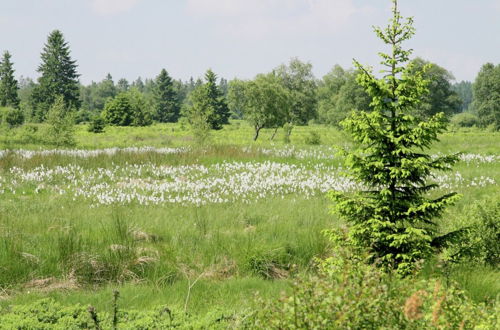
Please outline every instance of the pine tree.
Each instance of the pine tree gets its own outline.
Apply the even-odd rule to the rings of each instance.
[[[154,115],[154,119],[160,122],[175,122],[178,120],[180,108],[176,91],[175,91],[173,82],[171,78],[165,69],[162,69],[159,75],[157,76],[154,91],[154,98],[155,104]]]
[[[422,72],[415,72],[411,64],[406,66],[412,51],[402,49],[402,42],[411,38],[414,33],[412,17],[403,22],[397,7],[397,1],[393,0],[393,17],[387,29],[375,28],[375,32],[382,41],[393,50],[390,54],[380,54],[385,68],[383,78],[377,78],[370,69],[355,61],[355,65],[360,72],[357,79],[371,97],[373,112],[355,112],[341,124],[352,134],[353,138],[359,145],[357,149],[351,152],[345,151],[346,163],[354,179],[362,183],[367,189],[354,194],[334,192],[330,195],[335,202],[334,211],[346,219],[351,224],[349,238],[352,244],[368,248],[374,260],[386,267],[395,268],[400,274],[405,275],[412,271],[416,261],[427,257],[431,253],[433,243],[438,241],[434,219],[441,215],[446,206],[456,201],[458,197],[456,193],[451,193],[435,198],[426,196],[431,191],[439,186],[431,181],[435,171],[448,170],[457,160],[457,155],[440,157],[433,157],[425,152],[433,142],[438,140],[438,134],[446,128],[446,122],[443,113],[435,115],[426,121],[419,121],[409,113],[419,104],[426,91],[428,82],[424,80]]]
[[[229,109],[225,99],[217,84],[217,76],[213,71],[209,69],[205,74],[205,78],[206,82],[204,86],[205,92],[208,99],[214,110],[212,114],[207,118],[213,130],[214,129],[221,129],[223,124],[228,124],[228,120],[230,115]]]
[[[19,89],[17,80],[14,77],[13,63],[10,61],[11,57],[10,53],[6,50],[3,55],[2,61],[0,63],[0,106],[9,106],[15,108],[19,108],[18,88]]]
[[[76,61],[71,59],[69,47],[62,34],[58,29],[50,33],[41,55],[42,62],[38,69],[41,76],[38,80],[38,85],[34,91],[33,95],[35,106],[35,117],[40,121],[44,120],[47,112],[58,96],[61,95],[67,107],[72,108],[77,108],[80,106],[79,93],[79,85]]]

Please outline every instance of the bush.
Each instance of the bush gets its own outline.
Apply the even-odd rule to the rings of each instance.
[[[86,308],[80,305],[76,305],[68,307],[63,306],[51,299],[43,299],[32,304],[14,306],[9,309],[0,310],[0,324],[2,329],[92,329],[96,328],[105,329],[199,329],[227,329],[232,318],[219,311],[215,311],[200,317],[194,317],[182,312],[172,311],[167,307],[159,307],[153,310],[144,312],[134,311],[124,311],[118,310],[116,314],[116,322],[113,316],[107,313],[97,311],[92,307]]]
[[[147,126],[152,124],[152,117],[145,100],[142,94],[134,89],[119,94],[114,98],[108,100],[105,105],[102,116],[108,124],[118,126]]]
[[[74,146],[76,143],[74,135],[74,113],[66,107],[63,97],[59,96],[49,110],[46,123],[50,125],[45,133],[44,141],[48,143],[57,146]]]
[[[105,120],[100,116],[96,116],[90,121],[87,131],[93,133],[100,133],[104,132],[104,127],[105,129],[106,124]]]
[[[308,135],[307,135],[305,139],[305,143],[309,145],[320,145],[321,143],[321,137],[319,133],[315,131],[310,131]]]
[[[465,262],[484,265],[488,265],[496,267],[500,265],[500,198],[496,197],[492,197],[473,205],[463,217],[460,222],[463,227],[461,233],[452,242],[444,252],[446,259],[457,262]]]
[[[9,107],[6,107],[1,109],[1,114],[0,121],[5,124],[9,127],[11,128],[19,126],[23,124],[25,118],[23,113],[21,109]]]
[[[463,112],[465,113],[460,113],[455,115],[451,118],[450,122],[453,126],[460,127],[471,127],[478,126],[479,124],[479,119],[476,115],[469,113],[467,113]]]
[[[249,320],[249,327],[272,329],[418,329],[440,328],[459,329],[476,327],[487,329],[493,329],[497,323],[500,309],[498,302],[494,306],[475,304],[454,286],[445,287],[438,281],[419,280],[413,277],[400,278],[394,273],[383,272],[378,268],[365,262],[369,254],[345,245],[345,235],[337,232],[329,232],[330,239],[334,244],[331,257],[318,262],[318,274],[298,278],[293,285],[293,294],[271,303],[261,302],[262,306]]]

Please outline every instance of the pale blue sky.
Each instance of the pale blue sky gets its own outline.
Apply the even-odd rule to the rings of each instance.
[[[351,67],[353,57],[365,64],[374,65],[378,63],[377,52],[384,48],[372,31],[371,25],[385,25],[390,15],[390,0],[0,0],[0,51],[8,50],[12,53],[17,76],[21,75],[36,78],[41,50],[49,33],[56,28],[62,31],[72,50],[72,57],[78,62],[81,82],[100,81],[109,71],[116,81],[122,77],[132,80],[138,77],[155,77],[163,67],[175,78],[186,79],[201,76],[209,67],[225,78],[251,78],[258,73],[266,72],[294,56],[312,63],[316,75],[319,79],[337,63],[345,67]],[[415,55],[435,62],[451,71],[458,80],[473,80],[484,62],[500,63],[500,0],[399,0],[403,16],[414,16],[417,33],[408,46],[415,49]]]

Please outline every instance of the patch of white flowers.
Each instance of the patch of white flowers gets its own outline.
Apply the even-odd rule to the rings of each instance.
[[[185,205],[202,205],[212,203],[227,203],[239,201],[248,203],[273,196],[283,198],[288,195],[297,194],[307,198],[333,190],[340,191],[352,191],[364,188],[342,174],[342,168],[321,164],[304,164],[300,165],[266,161],[264,162],[224,162],[208,166],[196,165],[173,166],[148,164],[137,164],[115,165],[108,168],[87,169],[77,165],[57,166],[49,168],[42,165],[28,170],[17,167],[11,167],[9,181],[0,178],[0,193],[31,190],[35,193],[50,192],[90,200],[94,206],[101,205],[138,203],[144,205],[152,205],[170,203]],[[433,179],[444,190],[467,187],[481,187],[496,183],[493,179],[486,177],[466,179],[457,172],[437,176]]]
[[[81,197],[92,200],[95,204],[116,204],[138,203],[144,205],[170,203],[176,203],[186,205],[201,205],[211,203],[227,203],[237,201],[250,202],[271,196],[282,197],[291,194],[299,194],[307,198],[332,190],[346,191],[360,189],[359,185],[338,173],[340,169],[321,164],[312,166],[285,164],[267,161],[259,163],[225,162],[208,166],[199,165],[169,166],[160,166],[149,164],[116,166],[109,168],[86,169],[77,165],[59,166],[48,168],[42,166],[27,170],[17,167],[11,168],[12,182],[20,186],[33,185],[35,194],[47,190],[61,194],[70,193],[75,198]]]
[[[21,149],[9,151],[10,150],[0,150],[0,159],[11,153],[24,159],[30,159],[36,156],[66,156],[78,158],[88,158],[102,156],[113,156],[119,153],[131,153],[135,154],[150,153],[152,152],[162,154],[177,154],[189,152],[191,150],[187,147],[171,148],[138,147],[118,148],[114,148],[96,149],[92,150],[76,149],[61,149],[39,150],[29,150]]]

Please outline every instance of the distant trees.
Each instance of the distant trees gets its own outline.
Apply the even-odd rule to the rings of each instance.
[[[469,81],[461,81],[461,82],[453,84],[452,86],[452,90],[455,91],[461,100],[460,111],[463,112],[470,110],[471,104],[473,100],[473,84]]]
[[[423,72],[423,78],[429,81],[429,93],[423,97],[422,102],[414,109],[413,114],[420,118],[424,119],[429,118],[438,113],[442,112],[449,117],[453,114],[460,112],[462,104],[462,101],[457,93],[452,88],[451,81],[455,79],[450,72],[434,63],[431,63],[421,58],[417,58],[411,61],[411,65],[413,66],[413,72]]]
[[[480,125],[484,127],[491,125],[496,130],[500,130],[500,65],[494,65],[490,63],[486,63],[481,69],[475,81],[473,88],[473,93],[474,97],[473,106],[474,110],[476,111],[480,121]]]
[[[365,90],[360,86],[356,80],[357,71],[351,70],[344,70],[340,65],[335,65],[333,69],[327,74],[323,78],[318,87],[318,116],[319,122],[337,126],[344,119],[355,109],[365,111],[370,111],[369,105],[371,101]]]
[[[312,64],[301,62],[298,58],[293,58],[288,65],[281,65],[273,71],[280,78],[284,87],[288,89],[291,103],[290,111],[288,112],[286,121],[290,124],[297,125],[304,125],[308,123],[308,121],[316,117],[316,106],[317,102],[316,93],[317,87],[316,80],[312,72]]]
[[[189,100],[189,105],[185,109],[185,115],[192,124],[194,119],[204,118],[208,123],[210,128],[216,130],[221,129],[223,124],[228,124],[228,120],[230,115],[229,109],[225,99],[217,84],[217,76],[210,68],[205,75],[205,84],[199,86],[194,89],[190,95]]]
[[[58,96],[62,96],[65,105],[71,108],[79,108],[80,104],[79,93],[79,85],[76,61],[71,59],[69,47],[62,34],[59,30],[54,30],[49,36],[41,54],[41,58],[42,62],[37,71],[42,75],[38,80],[38,84],[34,90],[32,95],[34,103],[34,118],[39,121],[44,121],[48,110]]]
[[[14,108],[18,108],[19,106],[18,87],[18,83],[14,76],[13,64],[11,61],[11,56],[9,52],[5,51],[2,58],[0,62],[0,106],[4,107],[9,106]]]
[[[162,69],[160,73],[157,77],[155,81],[155,86],[153,94],[154,102],[154,119],[159,122],[175,122],[178,120],[180,109],[180,105],[178,101],[177,92],[175,91],[173,82],[171,78],[165,69]]]

